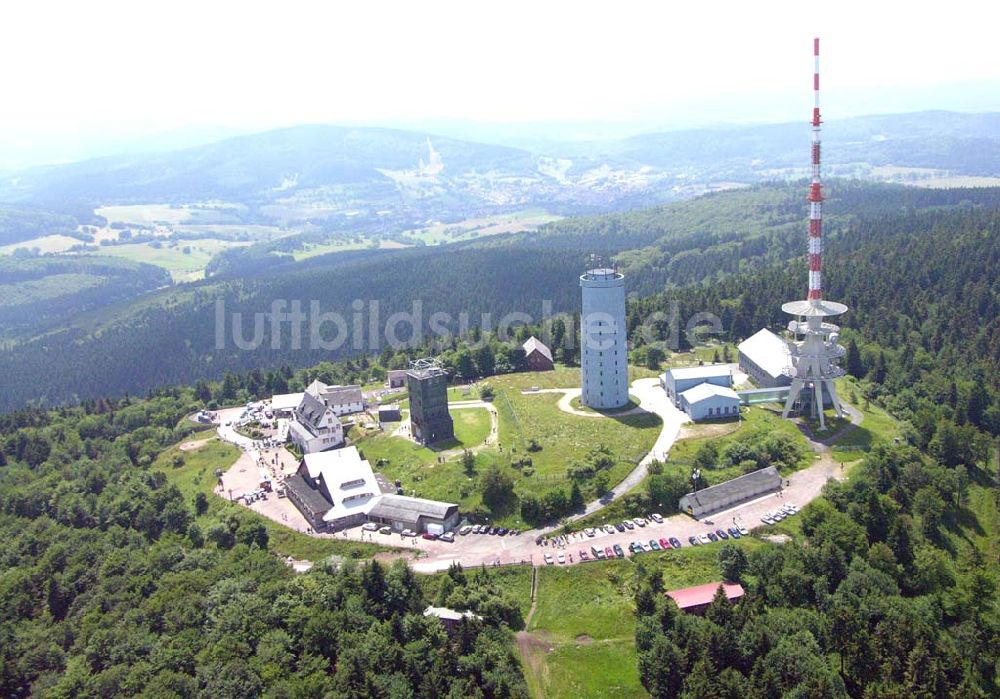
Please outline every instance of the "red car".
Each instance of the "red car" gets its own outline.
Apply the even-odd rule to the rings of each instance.
[[[586,551],[581,549],[579,552],[579,558],[581,561],[585,561],[589,560],[589,555]]]
[[[436,540],[439,538],[437,534],[434,534],[430,532],[425,532],[422,534],[422,538],[428,540]]]
[[[615,555],[613,548],[611,546],[607,546],[605,549],[605,553],[607,557],[609,559],[614,557]]]
[[[659,538],[659,543],[662,549],[665,550],[671,549],[672,547],[670,543],[667,539],[663,538]]]

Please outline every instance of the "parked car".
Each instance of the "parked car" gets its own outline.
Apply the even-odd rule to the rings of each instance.
[[[682,547],[680,540],[675,537],[671,537],[668,539],[673,549],[678,549]]]
[[[618,544],[614,544],[613,548],[615,555],[619,558],[623,558],[625,555],[623,548]]]
[[[603,528],[606,533],[610,534],[614,534],[616,530],[615,530],[614,526],[609,524],[610,525],[605,525]]]
[[[629,543],[629,548],[630,552],[634,554],[643,552],[640,546],[636,542]]]
[[[657,523],[662,523],[664,520],[662,516],[660,514],[656,513],[652,513],[650,516],[651,519]]]
[[[736,527],[731,527],[727,529],[729,534],[733,539],[738,539],[742,536],[739,531]]]
[[[557,554],[557,559],[559,564],[565,564],[566,560],[566,558],[565,554],[561,551]]]
[[[749,531],[746,527],[742,525],[738,525],[737,528],[739,532],[742,536],[748,536],[750,532]]]
[[[779,510],[775,510],[771,515],[772,519],[777,522],[782,520],[785,518],[785,514]]]
[[[697,546],[701,543],[698,538],[692,535],[688,537],[689,543],[693,546]]]
[[[698,535],[697,539],[700,544],[705,545],[709,544],[711,541],[708,536],[704,533]]]
[[[659,542],[661,549],[666,550],[672,548],[672,547],[669,541],[665,538],[661,538],[660,537]]]
[[[649,544],[650,548],[654,551],[660,551],[661,549],[660,545],[656,539],[650,539]]]
[[[604,551],[606,558],[610,558],[614,556],[615,555],[614,551],[611,546],[606,546],[608,547],[605,547]]]
[[[639,542],[644,552],[650,552],[652,549],[648,541],[641,541]]]
[[[621,523],[625,526],[625,528],[629,530],[635,530],[635,526],[631,521],[627,520],[626,520]]]
[[[706,535],[711,542],[717,542],[719,538],[714,532],[709,531]]]
[[[544,556],[545,563],[548,565],[552,565],[554,564],[554,560],[553,556],[549,553],[545,553]]]
[[[434,541],[433,540],[438,540],[439,536],[439,535],[429,532],[425,532],[421,535],[423,539]]]
[[[761,521],[768,525],[772,525],[775,524],[775,520],[770,516],[770,513],[766,513],[761,517]]]
[[[402,538],[403,537],[416,537],[417,533],[414,531],[410,529],[404,529],[401,533]]]
[[[598,548],[594,547],[594,557],[598,560],[606,560],[606,555],[603,549]]]
[[[616,523],[614,526],[618,532],[622,532],[626,531],[625,526],[621,523]]]
[[[452,543],[455,541],[455,536],[453,532],[445,532],[437,538],[442,541]]]
[[[370,532],[379,530],[379,525],[374,522],[367,522],[362,526],[362,530]]]
[[[392,533],[391,527],[387,526],[382,526],[378,531],[380,534],[387,535]]]
[[[633,519],[633,522],[637,525],[641,527],[645,527],[646,526],[646,522],[643,518],[637,517]]]
[[[728,533],[724,530],[720,528],[716,530],[716,534],[719,538],[723,540],[727,540],[729,537]]]
[[[507,528],[502,527],[498,529],[497,534],[501,536],[505,536],[507,535],[509,531]]]
[[[579,557],[581,561],[585,561],[589,560],[589,555],[586,550],[581,549],[579,552]]]
[[[469,525],[464,525],[466,526],[461,527],[459,531],[460,536],[465,536],[469,534],[473,529],[473,527]]]
[[[594,529],[592,528],[586,528],[583,532],[589,537],[594,537],[596,533]]]

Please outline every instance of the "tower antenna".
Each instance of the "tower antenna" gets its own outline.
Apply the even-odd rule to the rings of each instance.
[[[819,418],[821,429],[825,429],[824,407],[826,403],[824,392],[838,417],[844,413],[835,389],[834,380],[844,375],[844,370],[836,363],[845,353],[844,347],[838,344],[839,328],[823,319],[846,313],[847,307],[842,304],[824,300],[822,290],[822,209],[823,195],[821,179],[821,148],[820,133],[821,123],[819,93],[819,38],[814,38],[814,103],[812,119],[811,178],[809,189],[808,260],[808,291],[806,300],[786,303],[782,307],[782,311],[796,317],[787,325],[792,338],[789,342],[791,365],[784,371],[792,380],[783,414],[786,418],[796,405]]]
[[[809,280],[808,301],[822,301],[822,206],[823,198],[821,178],[821,135],[819,53],[819,38],[814,38],[814,102],[812,122],[812,151],[811,181],[808,199],[810,203],[809,224]]]

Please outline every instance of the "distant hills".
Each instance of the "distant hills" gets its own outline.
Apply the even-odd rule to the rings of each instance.
[[[0,178],[0,202],[31,204],[71,213],[104,204],[184,203],[218,200],[249,205],[249,222],[321,220],[358,212],[371,213],[387,207],[407,207],[414,222],[424,218],[450,220],[538,205],[566,213],[592,212],[674,200],[707,191],[719,183],[746,183],[802,176],[808,163],[808,122],[795,123],[725,127],[646,134],[619,140],[551,143],[534,151],[395,129],[306,125],[241,136],[178,151],[104,158],[63,165],[32,168]],[[926,177],[933,173],[879,172],[877,168],[919,168],[949,175],[1000,177],[1000,113],[970,114],[932,111],[834,120],[824,126],[824,162],[838,175],[891,180]]]

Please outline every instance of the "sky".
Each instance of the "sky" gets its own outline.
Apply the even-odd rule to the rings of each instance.
[[[790,2],[602,2],[545,0],[467,1],[268,2],[211,0],[31,2],[5,3],[0,29],[0,168],[72,158],[156,141],[210,140],[222,134],[304,123],[423,125],[454,120],[495,123],[601,122],[631,125],[635,129],[803,119],[811,104],[812,36],[822,36],[823,111],[827,118],[935,108],[962,111],[1000,110],[1000,68],[993,35],[1000,10],[981,0],[932,3],[866,1]]]

